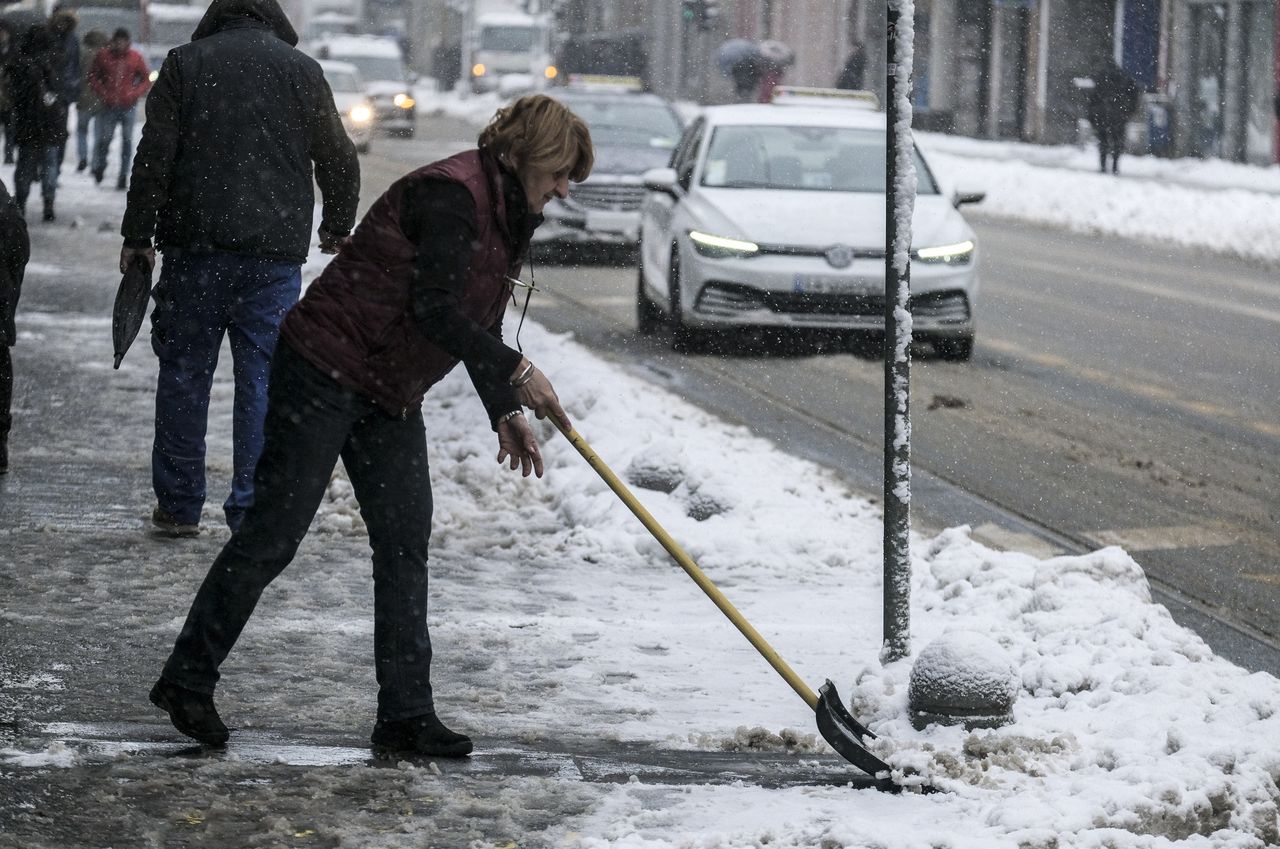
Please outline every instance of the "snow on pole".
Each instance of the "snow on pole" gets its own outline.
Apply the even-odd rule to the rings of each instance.
[[[916,175],[913,158],[911,87],[914,33],[914,0],[889,0],[887,38],[887,134],[885,334],[884,551],[883,642],[880,657],[882,664],[905,658],[910,652],[910,438],[909,387],[912,322],[910,307],[910,259],[912,216],[916,191]]]

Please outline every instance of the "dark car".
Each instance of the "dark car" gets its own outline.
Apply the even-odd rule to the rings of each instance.
[[[581,184],[571,184],[569,198],[550,202],[544,209],[545,222],[536,232],[536,241],[548,242],[634,245],[639,238],[640,208],[646,193],[640,176],[649,169],[666,165],[682,131],[682,121],[670,103],[657,95],[641,92],[638,81],[627,82],[593,80],[572,82],[566,87],[549,90],[548,94],[564,103],[589,125],[595,150],[595,166],[589,178]]]

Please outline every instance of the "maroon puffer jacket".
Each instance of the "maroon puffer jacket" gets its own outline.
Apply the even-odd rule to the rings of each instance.
[[[412,316],[410,288],[415,266],[416,245],[400,228],[401,196],[408,186],[425,179],[447,179],[461,184],[471,193],[476,209],[477,238],[473,243],[467,283],[458,307],[465,315],[487,330],[502,320],[510,290],[505,277],[519,277],[519,249],[508,230],[505,205],[498,168],[491,158],[473,149],[425,166],[398,180],[372,206],[346,245],[286,316],[281,329],[283,339],[311,363],[345,385],[371,398],[390,413],[401,416],[420,404],[427,389],[457,365],[458,360],[428,340],[418,329]]]

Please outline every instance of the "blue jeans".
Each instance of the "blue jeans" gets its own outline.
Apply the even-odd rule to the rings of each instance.
[[[19,209],[24,211],[31,185],[40,177],[43,201],[51,205],[55,198],[60,168],[60,149],[57,145],[43,146],[36,144],[23,144],[18,146],[14,177],[14,199]]]
[[[298,299],[301,286],[300,267],[294,262],[215,252],[200,252],[172,249],[165,252],[159,281],[153,293],[152,346],[160,362],[155,409],[155,437],[152,459],[153,485],[159,507],[183,523],[198,523],[205,497],[205,442],[210,391],[224,335],[229,333],[234,372],[233,451],[233,482],[224,509],[228,526],[234,531],[253,498],[253,471],[262,447],[270,362],[284,314]]]
[[[424,423],[418,409],[404,418],[387,414],[366,397],[342,386],[283,342],[272,365],[264,447],[255,475],[256,498],[239,529],[228,541],[206,575],[162,674],[170,682],[211,696],[220,677],[218,669],[232,649],[266,587],[288,566],[318,509],[339,456],[343,461],[366,523],[373,562],[375,672],[379,687],[377,717],[383,720],[407,719],[434,711],[430,674],[432,652],[427,621],[428,591],[427,558],[433,507]]]
[[[76,140],[78,160],[87,164],[90,160],[89,133],[98,112],[84,111],[77,109],[76,130]],[[96,148],[96,126],[94,126],[94,139]]]
[[[120,180],[125,180],[129,176],[133,152],[133,136],[135,117],[135,110],[133,106],[123,107],[104,106],[94,117],[96,125],[96,139],[93,154],[93,173],[100,177],[106,171],[108,149],[117,124],[121,128]]]

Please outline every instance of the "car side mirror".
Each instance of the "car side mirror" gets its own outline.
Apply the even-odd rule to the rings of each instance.
[[[963,205],[970,204],[976,204],[982,202],[985,198],[986,193],[981,191],[972,191],[958,190],[953,194],[952,201],[954,207],[958,208]]]
[[[645,188],[650,191],[668,194],[673,198],[677,197],[677,175],[674,169],[667,167],[649,169],[642,175],[642,181]]]

